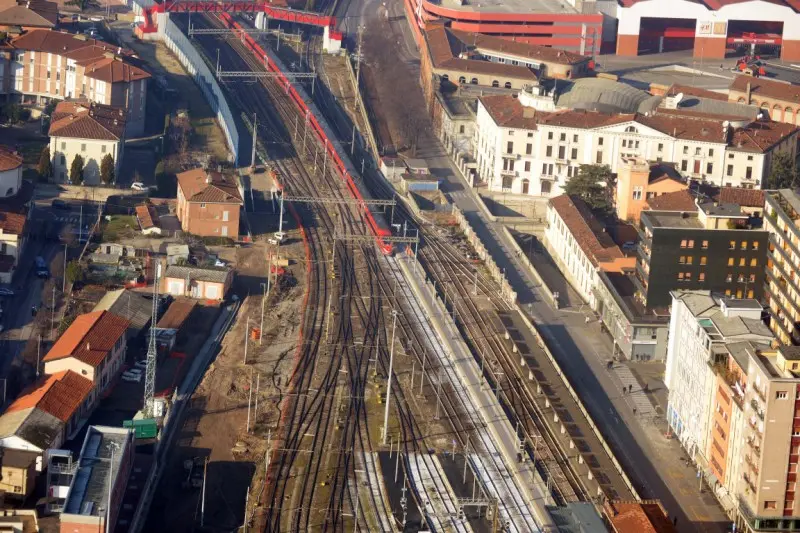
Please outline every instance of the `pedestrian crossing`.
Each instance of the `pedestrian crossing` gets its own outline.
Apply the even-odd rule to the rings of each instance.
[[[654,416],[656,412],[649,398],[628,366],[621,364],[615,364],[613,369],[618,379],[621,383],[623,393],[623,397],[635,410],[635,415],[643,417]]]

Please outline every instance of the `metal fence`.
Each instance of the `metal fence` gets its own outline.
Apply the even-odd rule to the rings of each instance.
[[[163,42],[175,55],[200,88],[209,105],[216,114],[218,123],[224,132],[233,157],[233,162],[238,164],[238,147],[239,135],[233,116],[225,98],[222,90],[206,63],[190,41],[170,19],[168,14],[158,14],[158,20],[159,34],[163,36]]]

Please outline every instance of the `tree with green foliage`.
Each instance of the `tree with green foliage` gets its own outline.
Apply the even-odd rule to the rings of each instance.
[[[112,184],[115,180],[115,173],[114,160],[111,154],[106,154],[101,161],[100,171],[101,179],[104,184]]]
[[[84,162],[83,158],[80,154],[76,154],[71,165],[69,177],[71,183],[79,185],[83,183],[84,177],[83,173],[84,171]]]
[[[23,111],[22,106],[16,103],[10,102],[3,107],[3,114],[9,122],[13,123],[17,123],[22,119]]]
[[[609,191],[613,178],[612,171],[608,165],[585,164],[579,167],[578,173],[568,180],[564,188],[564,194],[577,196],[584,200],[591,209],[602,212],[609,212],[611,205]]]
[[[79,261],[74,260],[67,263],[66,274],[66,278],[68,283],[72,284],[79,281],[83,281],[84,277],[84,271],[83,267]]]
[[[791,188],[795,185],[798,175],[796,163],[793,158],[791,152],[787,151],[782,151],[774,154],[772,158],[770,173],[768,178],[769,188],[774,189]]]
[[[49,177],[52,173],[52,167],[50,150],[49,145],[45,145],[41,151],[40,156],[37,167],[37,171],[40,177],[45,179]]]

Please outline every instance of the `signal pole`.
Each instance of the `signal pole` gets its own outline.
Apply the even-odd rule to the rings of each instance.
[[[398,314],[396,310],[392,311],[393,320],[391,341],[390,348],[390,358],[387,382],[386,404],[385,407],[383,431],[382,439],[383,445],[386,445],[388,433],[388,426],[389,408],[391,391],[393,368],[393,359],[395,335],[397,319]]]
[[[358,108],[360,97],[360,77],[361,63],[363,60],[362,48],[364,25],[359,25],[357,31],[358,44],[357,45],[357,50],[354,58],[356,62],[356,84],[355,91],[356,95],[355,104],[356,111]]]

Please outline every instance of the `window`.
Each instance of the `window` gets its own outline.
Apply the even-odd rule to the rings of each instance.
[[[725,296],[730,297],[731,295],[731,289],[726,289],[725,292]]]
[[[206,204],[205,203],[201,203],[200,206],[202,208],[206,208]]]
[[[700,265],[703,266],[707,264],[707,257],[705,256],[701,256],[700,259]]]
[[[541,184],[541,193],[544,194],[549,194],[551,191],[551,187],[552,185],[550,181],[542,181]]]
[[[709,162],[708,161],[706,168],[706,174],[712,174],[713,172],[713,163]]]
[[[638,133],[637,129],[633,126],[627,126],[625,130],[626,133]]]
[[[754,283],[756,280],[756,275],[754,274],[750,274],[749,278],[749,282],[752,283]]]
[[[465,132],[465,127],[464,125],[460,125],[459,128],[459,132],[460,134],[464,134]]]
[[[734,250],[736,246],[736,242],[734,241],[730,241],[729,246],[729,248],[730,250]]]
[[[101,153],[106,153],[107,147],[107,146],[103,144],[101,147]]]
[[[689,282],[690,281],[692,276],[691,272],[686,272],[685,275],[685,281]]]
[[[533,132],[528,132],[527,135],[528,138],[532,138],[533,136]]]
[[[643,191],[643,187],[641,186],[636,186],[638,187],[634,187],[632,198],[634,200],[640,200],[642,199]]]
[[[515,132],[514,130],[509,130],[508,133],[509,136],[514,136]]]
[[[678,281],[683,281],[684,279],[684,275],[681,271],[677,276],[678,276]]]
[[[493,80],[492,83],[492,87],[497,88],[499,88],[499,81],[495,80]]]
[[[750,266],[753,267],[759,266],[758,265],[758,259],[756,258],[752,258],[750,262]]]
[[[777,509],[777,502],[773,500],[765,500],[764,503],[764,509]]]
[[[733,159],[734,158],[734,154],[733,153],[729,153],[728,156],[729,159]]]
[[[778,400],[784,400],[788,398],[788,392],[786,391],[776,391],[775,395],[775,399]]]
[[[728,272],[726,276],[726,281],[727,283],[731,283],[732,281],[732,273]]]
[[[690,248],[694,248],[695,244],[695,241],[690,239],[688,242],[688,247]]]
[[[571,151],[571,158],[572,160],[576,160],[578,156],[578,149],[576,148],[572,148]]]
[[[61,145],[61,150],[66,150],[66,142],[62,142]]]
[[[758,241],[754,241],[752,244],[752,250],[758,250],[759,248],[759,243]]]
[[[513,143],[514,142],[510,141],[508,142],[507,143],[507,153],[509,154],[513,153]]]
[[[466,78],[464,76],[460,76],[462,77],[459,77],[459,83],[464,84],[466,83]]]
[[[743,250],[747,250],[747,241],[741,241],[740,245],[740,249]]]
[[[754,156],[751,155],[747,156],[747,161],[753,161],[753,157]]]
[[[730,257],[728,259],[727,265],[729,266],[733,266],[734,264],[734,258]]]
[[[604,139],[603,137],[599,137],[598,140],[598,146],[603,146],[604,144]]]
[[[658,146],[657,150],[658,152],[662,152],[664,147],[663,143],[659,143]]]
[[[596,163],[598,164],[602,164],[603,160],[603,152],[599,150],[598,150],[596,154]]]
[[[693,256],[687,256],[686,260],[688,265],[692,265],[693,263]]]
[[[551,146],[547,146],[546,149],[546,157],[552,157],[553,147]]]
[[[564,160],[566,156],[566,147],[564,146],[559,146],[558,149],[558,155],[557,159]]]
[[[513,88],[511,82],[505,82],[504,87],[504,88],[509,89]]]
[[[551,131],[552,132],[548,132],[548,140],[552,140],[553,138],[553,132]]]
[[[578,141],[578,136],[579,135],[575,134],[573,136],[573,142],[577,143]]]
[[[709,245],[709,241],[703,239],[701,247],[703,249],[708,249]]]
[[[704,272],[700,272],[698,276],[698,281],[702,282],[705,281],[705,274]]]
[[[687,240],[681,240],[680,247],[682,248],[686,248],[687,246]]]
[[[680,256],[679,259],[679,264],[685,264],[686,258],[685,256]]]
[[[566,135],[565,133],[561,133],[560,136],[560,141],[566,141]]]
[[[526,145],[526,155],[531,155],[532,153],[532,145],[533,144],[529,143],[527,144]]]
[[[526,172],[530,172],[531,168],[531,163],[530,161],[526,161],[524,164],[524,171]]]
[[[474,78],[472,78],[470,83],[476,85],[478,84],[478,79],[473,77]]]
[[[84,143],[82,143],[81,146],[81,151],[84,152],[86,151],[86,146],[88,146]]]
[[[733,165],[729,165],[731,164],[727,165],[726,175],[729,176],[729,177],[733,175]]]
[[[713,157],[714,155],[714,150],[712,147],[710,150],[709,148],[708,155],[709,157]]]
[[[48,70],[46,74],[46,79],[51,79],[51,72]]]
[[[686,160],[682,160],[681,163],[681,171],[686,172],[688,168],[688,161]]]
[[[747,293],[746,297],[749,299],[755,298],[754,297],[754,291],[751,289],[747,291]]]
[[[688,146],[684,146],[683,149],[683,154],[688,156],[689,148]]]
[[[752,179],[752,167],[748,167],[750,166],[746,167],[745,179]]]
[[[61,154],[61,165],[64,166],[66,165],[66,158],[64,154]]]
[[[746,264],[746,260],[743,256],[739,261],[739,265],[740,267],[744,267]]]

